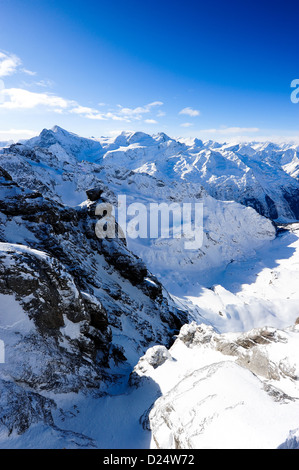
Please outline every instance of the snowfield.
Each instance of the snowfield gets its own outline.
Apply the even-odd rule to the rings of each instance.
[[[205,316],[220,332],[239,331],[246,331],[253,328],[267,325],[279,328],[284,328],[294,323],[299,315],[299,294],[298,290],[299,280],[299,224],[294,224],[283,229],[276,239],[270,242],[261,249],[257,250],[254,256],[245,261],[236,261],[219,270],[212,270],[199,277],[200,286],[194,286],[190,287],[185,298],[198,308],[194,308],[194,319],[198,313]]]
[[[134,371],[141,381],[139,386],[149,378],[159,384],[161,396],[155,403],[149,415],[149,421],[152,432],[151,446],[158,449],[207,448],[275,448],[283,445],[287,439],[289,430],[297,428],[299,391],[298,384],[298,325],[283,331],[267,328],[255,330],[245,334],[231,334],[217,335],[210,326],[191,324],[183,327],[178,338],[170,350],[164,362],[155,369],[146,358],[140,360]]]
[[[166,449],[226,448],[299,448],[299,291],[299,147],[295,145],[251,142],[232,145],[211,142],[175,140],[162,133],[155,135],[125,132],[115,138],[85,139],[56,126],[20,144],[0,143],[0,338],[5,344],[5,363],[0,365],[0,448],[84,448],[123,449],[145,448]],[[152,203],[199,203],[203,205],[203,244],[197,249],[185,250],[186,238],[136,238],[99,240],[95,234],[96,204],[103,202],[115,205],[119,195],[126,196],[127,206],[137,201],[148,207]]]

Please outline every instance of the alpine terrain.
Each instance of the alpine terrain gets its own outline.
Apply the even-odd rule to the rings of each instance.
[[[56,126],[27,141],[0,143],[0,344],[4,347],[0,362],[0,448],[123,448],[185,449],[208,448],[299,448],[299,145],[281,144],[255,142],[226,144],[210,141],[174,139],[163,133],[151,135],[140,132],[124,132],[116,137],[84,138]],[[98,213],[98,206],[120,209],[119,200],[124,200],[128,223],[133,215],[129,210],[137,203],[140,211],[159,205],[197,205],[202,208],[202,241],[188,250],[189,232],[180,237],[158,230],[155,237],[150,231],[150,214],[145,215],[146,229],[136,225],[135,232],[145,230],[144,236],[122,236],[126,228],[117,216],[116,237],[98,237],[97,224],[107,212]]]

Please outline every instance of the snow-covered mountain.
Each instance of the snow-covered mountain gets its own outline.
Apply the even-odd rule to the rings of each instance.
[[[245,418],[253,409],[247,386],[253,391],[256,402],[270,414],[278,413],[284,424],[279,431],[275,428],[267,441],[264,426],[258,427],[257,439],[248,441],[249,445],[294,447],[297,440],[297,381],[295,357],[298,327],[286,328],[298,319],[299,243],[298,224],[293,223],[299,219],[299,173],[298,146],[254,143],[230,145],[195,140],[187,142],[175,140],[162,133],[151,136],[141,132],[121,134],[115,138],[83,138],[55,126],[35,138],[0,149],[0,338],[5,344],[6,362],[0,365],[0,447],[148,447],[150,439],[155,447],[214,446],[210,436],[219,428],[218,443],[227,419],[238,426],[243,423],[245,436],[250,430]],[[185,250],[185,238],[120,238],[99,240],[95,233],[97,203],[117,204],[118,195],[126,196],[127,206],[136,201],[148,207],[152,203],[199,203],[203,205],[203,244],[197,249]],[[221,388],[224,380],[227,384],[226,394],[236,387],[231,399],[224,403]],[[210,415],[210,388],[220,390],[211,401],[219,416]],[[204,384],[198,395],[204,404],[203,408],[192,394],[199,382]],[[184,432],[179,431],[185,412],[196,417],[183,425]],[[233,435],[225,446],[246,444]],[[245,402],[240,412],[226,412],[239,406],[239,402]],[[186,395],[187,408],[180,402],[181,392]],[[173,405],[178,413],[164,414]],[[170,418],[169,431],[162,424]],[[123,425],[122,431],[116,432],[120,419]],[[264,343],[268,341],[276,346],[268,349]],[[280,377],[270,377],[273,368]],[[172,344],[182,325],[180,337]],[[204,423],[212,423],[208,432]],[[165,386],[163,375],[170,378]],[[196,434],[197,424],[203,431]]]
[[[115,162],[120,166],[124,161],[132,171],[146,173],[168,182],[177,181],[183,181],[200,184],[215,198],[228,201],[233,200],[245,205],[253,207],[261,214],[271,218],[286,221],[298,220],[299,216],[298,208],[299,192],[298,179],[299,169],[298,146],[292,145],[260,144],[256,143],[232,145],[203,142],[197,139],[188,144],[171,139],[164,134],[159,134],[150,139],[146,134],[138,133],[134,134],[124,134],[109,145],[103,145],[106,151],[105,157],[112,166]]]
[[[272,328],[260,328],[241,334],[229,334],[219,335],[209,326],[192,323],[183,327],[176,341],[169,351],[164,346],[157,346],[148,350],[145,356],[141,359],[131,375],[131,382],[135,387],[147,390],[149,382],[154,382],[160,390],[160,396],[142,423],[152,430],[151,448],[162,449],[231,448],[229,449],[298,448],[298,438],[299,389],[298,384],[299,362],[298,358],[299,338],[299,319],[297,324],[285,330],[276,330]]]
[[[178,160],[190,151],[185,145],[162,134],[151,136],[141,133],[123,133],[112,141],[102,139],[101,144],[93,140],[81,138],[56,127],[51,130],[43,130],[39,137],[3,150],[0,159],[1,166],[9,172],[17,183],[32,190],[39,190],[44,195],[61,203],[72,205],[80,204],[85,198],[85,191],[92,187],[100,187],[108,199],[114,203],[118,194],[126,195],[128,205],[133,202],[141,202],[145,204],[166,202],[171,203],[195,202],[202,203],[204,208],[204,233],[202,246],[197,252],[184,250],[183,240],[173,239],[128,239],[128,247],[142,258],[163,283],[174,292],[179,288],[184,290],[186,285],[190,285],[191,276],[195,283],[199,272],[239,259],[252,253],[266,241],[274,238],[275,230],[271,222],[258,215],[254,209],[229,201],[222,201],[209,194],[209,190],[203,188],[201,178],[188,180],[184,171],[178,171]],[[221,172],[216,161],[215,171]],[[190,152],[189,159],[193,157]]]
[[[254,208],[261,214],[274,220],[279,219],[284,222],[299,220],[299,169],[298,146],[289,144],[257,143],[244,143],[235,145],[219,144],[210,141],[204,142],[197,139],[187,143],[175,140],[162,133],[152,136],[139,132],[131,133],[125,132],[114,138],[91,139],[81,138],[56,126],[51,130],[43,130],[39,136],[29,140],[23,144],[18,144],[2,152],[1,165],[18,181],[22,176],[22,171],[38,177],[52,197],[56,194],[62,201],[75,204],[81,202],[84,195],[82,191],[91,185],[98,178],[106,178],[110,184],[112,179],[126,178],[129,172],[149,175],[169,185],[174,183],[192,183],[199,187],[203,186],[209,194],[219,200],[234,201]],[[28,177],[27,185],[33,184]]]
[[[159,134],[150,138],[146,134],[138,133],[133,134],[125,133],[109,145],[103,145],[106,151],[105,158],[109,159],[110,163],[120,165],[125,161],[133,171],[147,173],[167,181],[184,181],[202,184],[209,194],[218,199],[225,200],[233,200],[254,208],[260,213],[272,219],[291,220],[298,220],[299,215],[298,208],[299,187],[298,182],[299,167],[298,146],[289,144],[280,145],[269,143],[255,143],[231,145],[212,142],[205,142],[195,139],[187,144],[170,138],[163,134]]]

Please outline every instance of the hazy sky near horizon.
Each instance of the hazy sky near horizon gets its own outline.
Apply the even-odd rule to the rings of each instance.
[[[125,130],[139,130],[150,133],[164,132],[174,137],[187,136],[218,140],[299,139],[299,105],[291,102],[291,82],[299,77],[299,34],[298,23],[299,3],[294,1],[195,1],[186,1],[88,0],[0,0],[0,141],[30,137],[55,124],[84,136],[112,135]]]

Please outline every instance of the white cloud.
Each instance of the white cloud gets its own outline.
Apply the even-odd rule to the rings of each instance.
[[[122,116],[114,112],[111,112],[111,111],[104,114],[105,119],[109,119],[117,121],[122,121],[131,122],[130,117],[125,115],[123,116]]]
[[[156,120],[152,119],[147,119],[146,118],[145,123],[150,124],[157,124],[158,122]]]
[[[12,110],[23,109],[33,109],[42,106],[56,113],[66,112],[78,115],[91,120],[107,120],[131,122],[133,120],[140,120],[145,113],[150,113],[152,107],[160,105],[162,104],[159,102],[155,102],[141,107],[131,108],[118,107],[116,110],[111,110],[107,112],[101,112],[95,108],[80,105],[76,101],[63,98],[47,92],[42,93],[38,92],[34,92],[21,88],[0,88],[0,109]]]
[[[36,72],[33,71],[26,68],[20,68],[22,64],[22,62],[20,58],[14,54],[5,52],[0,52],[0,77],[5,77],[13,74],[17,72],[21,72],[27,75],[31,76],[35,76]]]
[[[117,105],[117,110],[110,110],[107,112],[101,112],[94,108],[77,105],[70,110],[71,113],[77,114],[89,119],[94,120],[106,120],[121,121],[130,122],[136,120],[141,120],[144,114],[150,113],[153,107],[164,105],[162,102],[156,101],[143,106],[141,106],[134,108],[122,107],[121,105]],[[149,123],[153,123],[154,119],[149,119]]]
[[[163,105],[162,101],[154,101],[142,106],[138,106],[134,108],[126,107],[119,105],[114,109],[110,109],[106,111],[87,106],[83,106],[74,100],[70,100],[46,91],[46,89],[53,87],[53,82],[49,80],[41,80],[30,83],[24,83],[18,88],[5,88],[3,81],[0,79],[0,109],[10,110],[29,109],[33,109],[41,107],[56,113],[67,113],[76,114],[84,118],[94,120],[106,120],[130,122],[143,119],[144,115],[152,113],[154,109]],[[0,77],[8,76],[18,71],[26,74],[30,76],[36,75],[36,73],[25,68],[20,68],[22,62],[16,55],[0,52]],[[35,86],[44,87],[46,92],[34,92],[27,89]],[[149,117],[146,122],[152,124],[157,122]],[[98,107],[108,106],[104,103],[98,103]]]
[[[124,117],[127,119],[141,120],[143,116],[143,114],[146,114],[151,112],[152,108],[163,105],[163,102],[159,101],[155,101],[146,105],[137,107],[135,108],[128,108],[119,106],[120,110],[119,111],[119,115]]]
[[[5,86],[3,80],[0,79],[0,103],[2,103],[4,99],[3,91],[5,88]]]
[[[23,68],[24,69],[21,69],[22,72],[30,76],[35,76],[36,74],[36,72]]]
[[[254,127],[250,128],[240,127],[222,127],[218,129],[207,129],[199,131],[203,133],[218,134],[222,135],[226,134],[230,134],[249,133],[255,133],[260,131],[260,129]]]
[[[42,80],[34,81],[28,81],[22,80],[19,85],[19,88],[26,89],[31,89],[37,87],[43,88],[46,89],[52,89],[55,84],[52,80],[48,80],[47,78],[46,80],[40,79]]]
[[[192,127],[193,125],[193,123],[185,122],[187,123],[183,123],[179,126],[187,128],[189,127]]]
[[[3,135],[11,135],[16,133],[16,132],[28,135],[36,135],[36,131],[30,130],[11,129],[10,129],[8,130],[0,130],[0,134],[2,138]]]
[[[96,109],[79,105],[77,105],[77,106],[71,109],[70,112],[75,114],[84,115],[96,113],[98,113],[98,111]]]
[[[181,115],[188,115],[192,117],[195,117],[200,115],[200,111],[198,110],[193,109],[190,107],[185,107],[187,108],[183,108],[179,113]]]
[[[48,79],[44,80],[43,79],[33,83],[33,85],[34,85],[45,88],[52,88],[54,86],[54,82],[53,81]]]
[[[27,109],[33,109],[41,106],[55,113],[71,113],[92,120],[106,120],[130,122],[143,119],[144,114],[150,114],[154,108],[162,106],[164,102],[158,101],[154,101],[142,106],[134,107],[136,108],[125,107],[118,105],[116,109],[111,109],[105,112],[95,108],[81,105],[73,100],[69,100],[46,91],[43,93],[30,91],[27,89],[37,85],[46,89],[53,87],[53,82],[49,80],[40,80],[28,84],[24,83],[18,88],[5,88],[4,84],[1,78],[12,74],[18,71],[30,76],[36,75],[36,73],[25,68],[21,68],[22,62],[20,58],[13,54],[4,52],[0,52],[0,109],[10,110]],[[157,123],[154,119],[148,118],[147,123]],[[98,103],[99,107],[108,106],[104,103]]]
[[[77,114],[85,118],[93,120],[105,120],[124,121],[131,122],[125,116],[121,116],[116,113],[112,112],[100,113],[97,109],[89,107],[82,106],[76,103],[75,107],[70,108],[69,111],[70,113]]]
[[[5,141],[6,140],[14,140],[16,141],[20,139],[24,139],[36,136],[39,133],[36,131],[25,129],[9,129],[7,130],[0,130],[0,139]]]
[[[160,101],[155,101],[151,103],[146,106],[150,108],[152,107],[159,106],[163,106],[164,103]]]
[[[55,110],[67,109],[70,105],[71,102],[61,97],[46,93],[39,93],[31,92],[27,90],[19,88],[11,88],[9,89],[5,88],[0,92],[2,96],[2,101],[0,105],[0,108],[9,110],[14,109],[32,109],[38,106],[45,106],[49,108],[53,108]]]
[[[0,52],[0,77],[3,77],[8,76],[16,72],[16,71],[21,64],[22,63],[20,59],[15,55],[2,52]]]

